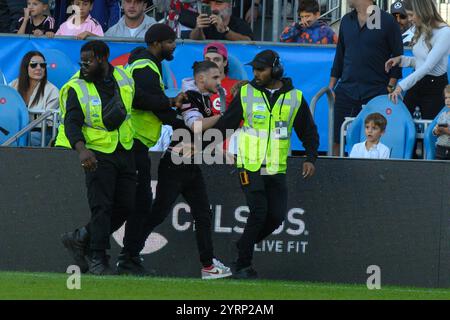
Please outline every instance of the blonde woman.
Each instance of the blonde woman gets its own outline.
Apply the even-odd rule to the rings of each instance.
[[[402,97],[402,92],[408,91],[403,101],[407,105],[410,112],[414,112],[415,107],[420,106],[423,119],[434,119],[445,104],[442,93],[448,82],[447,67],[448,69],[448,56],[450,53],[450,28],[445,22],[439,14],[433,0],[404,0],[404,4],[409,20],[417,27],[412,41],[413,51],[413,57],[401,56],[389,59],[386,63],[386,73],[394,66],[409,67],[414,68],[414,72],[399,82],[396,88],[390,95],[391,100],[395,103]]]

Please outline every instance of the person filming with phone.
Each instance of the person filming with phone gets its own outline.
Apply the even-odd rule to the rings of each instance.
[[[196,27],[190,32],[190,39],[195,40],[218,40],[241,41],[251,41],[253,38],[253,33],[249,25],[243,20],[232,15],[232,0],[211,0],[199,6],[199,14],[196,20]]]

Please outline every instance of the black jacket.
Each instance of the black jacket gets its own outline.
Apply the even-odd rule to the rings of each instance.
[[[319,135],[308,105],[304,97],[302,97],[301,106],[294,120],[293,127],[299,138],[302,142],[305,149],[308,162],[314,163],[318,155]],[[214,127],[220,130],[224,135],[227,129],[237,129],[243,119],[243,109],[240,97],[238,94],[232,102],[227,110]],[[272,109],[280,95],[288,92],[294,89],[290,78],[282,78],[283,86],[272,95],[267,89],[260,87],[253,81],[249,83],[258,90],[263,91],[269,99],[270,109]]]
[[[147,93],[151,109],[158,118],[165,124],[170,125],[175,128],[182,127],[183,123],[178,119],[175,111],[171,109],[170,100],[165,94],[162,88],[161,90],[159,77],[153,70],[147,67],[145,68],[134,70],[132,75],[135,82],[135,86],[143,90]],[[131,64],[136,61],[142,59],[148,59],[154,62],[157,66],[162,76],[162,66],[158,59],[154,56],[144,47],[137,47],[131,53],[127,64]]]
[[[68,98],[66,104],[66,113],[64,119],[65,133],[73,149],[78,141],[86,142],[81,129],[84,123],[84,116],[77,96],[75,90],[71,88],[68,92]],[[142,110],[158,112],[159,111],[164,112],[168,106],[160,106],[154,103],[153,104],[154,95],[141,87],[135,85],[135,94],[133,100],[133,108]],[[114,86],[115,80],[113,77],[113,72],[114,68],[110,64],[108,74],[106,78],[95,81],[93,82],[99,94],[102,106],[106,106],[114,95]],[[80,72],[80,78],[84,79],[83,75]],[[120,144],[118,146],[120,149]]]

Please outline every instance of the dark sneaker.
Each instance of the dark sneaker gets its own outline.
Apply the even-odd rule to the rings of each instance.
[[[79,266],[82,273],[86,273],[89,268],[87,263],[85,259],[86,250],[89,240],[88,235],[84,228],[75,230],[74,232],[69,232],[65,233],[61,236],[61,240],[64,246],[67,250],[72,258],[74,260],[75,264]]]
[[[86,256],[85,257],[89,268],[88,269],[89,273],[93,275],[103,276],[108,275],[114,275],[116,274],[109,264],[108,259],[107,257],[99,258],[97,258]]]
[[[127,254],[120,254],[118,258],[117,267],[117,273],[120,275],[144,276],[155,276],[156,272],[153,270],[147,270],[143,265],[143,260],[140,256],[132,257]]]
[[[235,279],[243,279],[241,280],[248,279],[257,279],[258,277],[256,270],[253,269],[252,266],[247,267],[243,268],[242,268],[235,271],[233,274],[232,278]]]

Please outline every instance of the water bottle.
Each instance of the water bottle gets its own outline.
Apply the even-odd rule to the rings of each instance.
[[[418,106],[416,106],[413,115],[413,119],[416,120],[422,120],[422,116],[421,114],[420,107]],[[424,133],[424,124],[422,123],[417,123],[415,124],[417,133],[422,134],[420,133]]]

